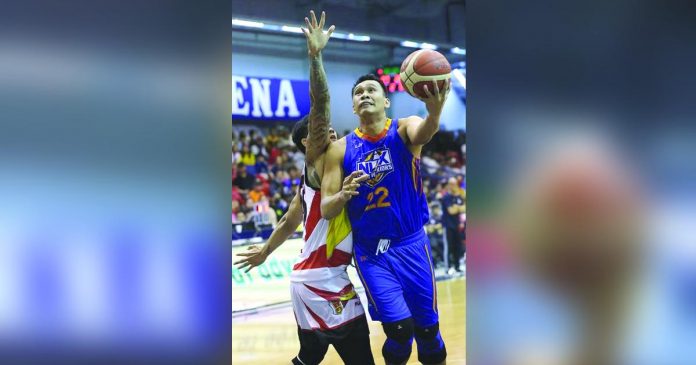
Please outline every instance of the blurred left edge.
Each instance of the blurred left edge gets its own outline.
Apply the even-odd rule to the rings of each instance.
[[[179,364],[231,363],[230,195],[230,2],[194,3],[177,0],[165,2],[68,2],[29,1],[4,4],[0,20],[0,262],[0,364]]]

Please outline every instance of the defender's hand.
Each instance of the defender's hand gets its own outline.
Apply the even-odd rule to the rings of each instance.
[[[247,252],[243,252],[236,255],[246,257],[236,261],[234,263],[239,270],[247,269],[243,272],[248,273],[251,269],[264,263],[267,257],[262,251],[259,247],[252,245],[247,248]]]
[[[325,21],[325,12],[322,12],[319,24],[313,11],[310,11],[311,21],[306,17],[304,18],[308,29],[301,28],[307,39],[308,51],[310,55],[315,56],[325,47],[331,35],[335,29],[334,24],[328,29],[327,33],[324,33],[323,28]]]
[[[418,98],[426,104],[426,108],[429,114],[433,116],[440,116],[443,107],[447,99],[450,89],[451,83],[451,79],[448,79],[444,87],[441,91],[439,88],[436,81],[434,81],[431,89],[429,89],[428,85],[424,85],[424,91],[428,98]],[[432,89],[434,92],[431,92]]]
[[[369,176],[361,171],[355,171],[344,179],[340,196],[342,201],[346,201],[350,200],[354,196],[360,195],[357,191],[361,183],[369,178]]]

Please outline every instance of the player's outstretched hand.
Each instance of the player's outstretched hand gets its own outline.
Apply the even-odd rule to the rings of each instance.
[[[267,257],[262,251],[259,247],[253,245],[248,247],[246,252],[240,253],[236,255],[244,257],[244,258],[238,260],[234,262],[238,269],[241,270],[245,269],[245,273],[250,271],[253,268],[260,265],[265,261]]]
[[[325,34],[323,29],[325,21],[325,12],[322,12],[320,20],[318,23],[314,12],[311,10],[310,12],[311,22],[309,18],[305,17],[305,22],[308,28],[301,28],[307,39],[308,53],[313,56],[317,55],[326,45],[331,35],[335,29],[334,25],[331,26]]]
[[[450,90],[451,84],[451,79],[448,79],[444,87],[441,91],[439,88],[436,81],[434,81],[432,86],[430,89],[427,84],[424,87],[424,91],[428,98],[418,98],[426,104],[426,108],[429,114],[435,116],[439,116],[446,101]]]
[[[361,171],[355,171],[344,179],[341,192],[341,199],[344,201],[348,201],[354,196],[360,195],[357,191],[360,185],[360,183],[368,179],[370,176]]]

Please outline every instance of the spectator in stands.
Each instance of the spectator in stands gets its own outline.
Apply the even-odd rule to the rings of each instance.
[[[440,200],[443,198],[445,191],[444,187],[446,183],[446,181],[442,182],[440,182],[436,183],[435,188],[433,191],[429,201],[436,200]]]
[[[233,144],[232,147],[232,151],[231,156],[232,154],[232,160],[233,164],[237,164],[236,163],[241,161],[241,153],[239,149],[237,144]]]
[[[286,172],[279,169],[275,175],[275,178],[270,181],[270,190],[271,194],[279,193],[283,194],[283,189],[287,181],[287,185],[290,186],[288,177]]]
[[[241,148],[243,144],[242,139],[244,133],[245,132],[241,131],[237,134],[233,134],[232,139],[233,144],[231,145],[236,146],[237,150],[241,150]]]
[[[242,194],[246,194],[253,186],[255,179],[252,175],[248,173],[245,163],[240,162],[237,166],[237,175],[233,181],[233,185],[237,187]]]
[[[261,185],[261,190],[263,191],[264,195],[268,197],[272,196],[269,179],[269,175],[265,173],[261,173],[256,176],[258,180],[258,181]]]
[[[277,223],[277,219],[275,211],[271,209],[269,200],[266,196],[262,196],[258,202],[252,203],[252,209],[248,219],[254,222],[257,227],[264,225],[270,225],[274,228]]]
[[[264,174],[269,174],[270,172],[266,159],[264,155],[259,155],[256,160],[255,169],[256,173],[259,174],[266,173]]]
[[[290,135],[287,129],[283,128],[279,128],[280,132],[279,133],[279,137],[278,146],[281,150],[287,148],[294,148],[294,144],[291,139]]]
[[[240,212],[236,214],[233,214],[232,219],[232,223],[244,223],[247,221],[247,217],[246,216],[243,212]]]
[[[278,134],[277,128],[273,128],[270,132],[266,137],[266,145],[269,151],[270,151],[271,147],[276,145],[279,139]]]
[[[433,265],[435,267],[444,262],[443,254],[444,250],[443,227],[441,222],[442,216],[442,208],[438,201],[429,204],[430,215],[429,220],[425,227],[431,244]]]
[[[298,168],[294,166],[288,169],[289,177],[292,186],[297,186],[301,184],[301,178],[302,174]]]
[[[240,211],[240,206],[239,201],[233,199],[232,202],[232,222],[234,223],[237,218],[237,215]]]
[[[262,183],[261,183],[257,181],[257,182],[254,183],[253,188],[254,189],[249,192],[249,197],[254,203],[259,202],[264,196],[265,198],[265,194],[262,189]]]
[[[248,142],[249,141],[247,135],[245,131],[240,131],[238,140],[240,144],[240,147],[244,145],[243,144]]]
[[[444,171],[447,176],[456,175],[461,175],[463,174],[463,170],[461,170],[460,165],[456,157],[449,157],[449,158],[446,162],[445,166],[442,167]]]
[[[445,229],[448,248],[449,264],[450,267],[448,273],[461,272],[459,261],[462,257],[464,253],[464,242],[463,232],[464,224],[461,218],[465,211],[465,203],[463,190],[459,186],[459,180],[455,177],[448,179],[446,192],[442,198],[443,217],[442,222]]]
[[[263,155],[267,155],[265,145],[263,141],[263,137],[261,136],[256,136],[254,140],[253,139],[250,145],[250,146],[252,154],[253,154],[258,157],[258,156]]]
[[[305,160],[305,156],[302,152],[295,148],[289,150],[287,154],[289,162],[290,160],[296,168],[301,171],[304,169]]]
[[[284,171],[281,168],[283,161],[283,157],[282,152],[275,157],[273,162],[270,161],[270,156],[269,158],[270,168],[271,174],[275,175],[276,177],[280,176],[280,173]]]
[[[424,154],[422,157],[421,162],[425,168],[425,169],[428,174],[432,174],[436,172],[440,167],[439,163],[432,157],[428,154]]]
[[[249,135],[248,141],[249,143],[253,142],[256,138],[256,130],[250,128],[248,136]]]
[[[245,199],[243,197],[238,187],[233,185],[232,188],[232,200],[237,202],[240,203],[244,202]]]
[[[298,166],[287,151],[287,149],[284,155],[283,162],[281,165],[281,169],[285,171],[290,171],[291,169],[295,169],[299,171],[302,171],[301,170],[303,166],[302,164]]]
[[[274,165],[277,163],[277,159],[282,155],[282,151],[278,146],[278,141],[277,139],[273,142],[269,142],[268,146],[269,150],[269,158],[268,160],[269,164]]]
[[[287,212],[289,205],[286,200],[282,198],[281,194],[277,193],[276,193],[271,200],[271,208],[275,211],[277,219],[278,218],[279,219]]]
[[[251,170],[255,168],[256,160],[256,156],[251,152],[250,147],[248,143],[245,143],[243,147],[242,148],[241,157],[241,161],[247,168],[247,170]],[[249,172],[253,174],[252,170]]]

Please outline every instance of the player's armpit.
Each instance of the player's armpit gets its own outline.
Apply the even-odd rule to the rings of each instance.
[[[413,145],[423,145],[429,142],[439,129],[439,116],[434,116],[428,115],[425,120],[417,116],[410,116],[401,120],[400,123],[403,122],[407,137],[407,142]]]

